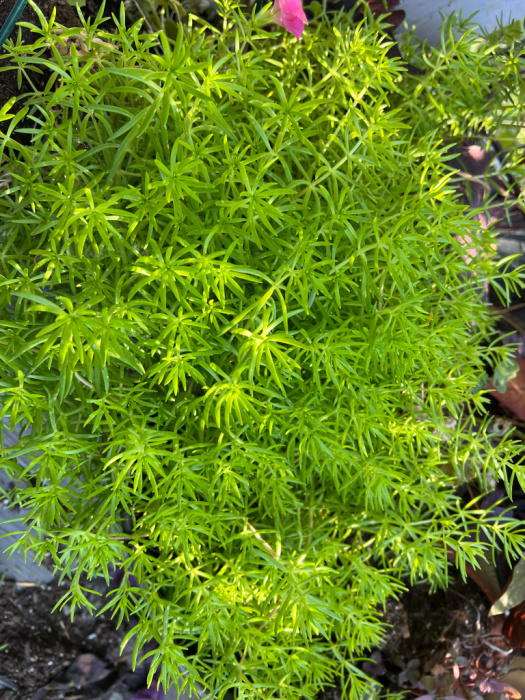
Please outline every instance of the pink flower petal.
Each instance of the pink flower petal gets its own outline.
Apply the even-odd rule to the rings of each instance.
[[[295,16],[291,15],[282,15],[282,24],[285,29],[294,35],[297,39],[301,39],[304,29],[304,22],[299,18]]]
[[[301,39],[304,29],[304,25],[308,24],[308,20],[303,10],[301,0],[275,0],[274,7],[275,15],[274,20],[297,38]]]

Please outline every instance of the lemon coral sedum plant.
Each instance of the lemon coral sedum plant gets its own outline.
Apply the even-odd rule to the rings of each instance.
[[[119,22],[115,35],[98,31],[97,23],[66,31],[44,21],[33,46],[8,45],[12,66],[30,80],[39,72],[48,76],[45,88],[29,95],[22,111],[4,108],[0,146],[6,179],[0,194],[1,258],[0,383],[4,416],[23,430],[18,445],[2,451],[2,465],[17,485],[10,497],[29,511],[19,546],[51,559],[71,585],[62,602],[88,606],[89,581],[121,569],[123,582],[107,594],[106,606],[120,622],[134,615],[129,637],[138,656],[145,642],[155,639],[151,671],[167,684],[177,680],[190,689],[198,682],[216,698],[314,698],[321,688],[341,678],[346,696],[361,700],[367,680],[355,664],[383,635],[379,606],[402,589],[405,577],[447,584],[447,555],[461,567],[489,549],[486,535],[512,557],[524,540],[509,521],[495,521],[459,500],[454,490],[468,466],[484,489],[489,474],[506,481],[523,476],[513,459],[519,448],[506,440],[496,449],[473,424],[473,411],[484,412],[478,385],[487,365],[505,356],[486,340],[493,321],[479,293],[491,281],[504,293],[519,283],[518,272],[506,273],[492,255],[493,233],[476,227],[448,184],[445,116],[460,59],[465,61],[475,37],[458,49],[451,34],[422,79],[407,76],[402,61],[388,56],[389,43],[375,23],[318,15],[300,41],[267,31],[228,3],[219,30],[192,20],[174,43]],[[524,63],[518,46],[487,45],[476,53],[476,111],[453,114],[463,124],[483,125],[499,109]],[[464,231],[472,232],[469,257],[464,255]],[[507,69],[497,90],[489,83]],[[447,90],[442,102],[439,87],[444,77]]]

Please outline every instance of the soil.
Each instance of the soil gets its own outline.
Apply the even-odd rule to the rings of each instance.
[[[143,674],[131,672],[127,657],[120,656],[120,644],[125,632],[116,630],[113,622],[107,615],[91,616],[85,610],[70,620],[69,609],[52,611],[58,601],[67,590],[67,586],[22,586],[13,582],[3,582],[0,591],[0,700],[128,700],[136,689],[144,685]],[[468,654],[467,647],[478,649],[481,640],[490,635],[494,627],[488,617],[489,602],[472,581],[464,583],[458,575],[447,590],[431,594],[427,585],[414,585],[397,601],[389,601],[383,618],[390,627],[383,644],[374,654],[376,663],[364,668],[385,687],[396,692],[405,689],[408,698],[418,697],[422,692],[406,683],[412,669],[417,674],[412,684],[449,656],[452,649],[456,654]],[[338,689],[329,689],[324,695],[324,700],[340,700]],[[19,685],[17,691],[1,686],[7,682]],[[92,602],[100,599],[92,596]]]
[[[457,574],[452,584],[446,591],[440,590],[431,594],[428,585],[421,584],[411,587],[398,601],[390,600],[385,613],[385,622],[391,626],[381,650],[385,664],[397,668],[401,660],[407,662],[414,658],[445,657],[448,648],[456,638],[487,631],[489,627],[488,618],[489,602],[476,585],[468,579],[465,584]]]
[[[113,622],[107,615],[93,616],[84,611],[76,615],[72,623],[68,609],[52,612],[60,598],[67,592],[67,586],[49,585],[23,586],[13,582],[4,582],[0,588],[0,700],[30,700],[39,691],[34,700],[38,699],[100,697],[108,681],[119,681],[129,670],[125,660],[118,655],[123,633],[116,630]],[[89,683],[84,682],[72,666],[79,658],[84,665],[89,664],[93,667]],[[55,688],[46,689],[46,685],[54,681]],[[13,690],[5,685],[18,686],[18,690]],[[92,685],[86,696],[85,691],[88,684]],[[69,668],[69,677],[65,672]]]
[[[112,31],[115,26],[112,16],[119,17],[120,9],[122,0],[105,0],[104,7],[104,17],[106,17],[106,21],[99,26],[106,31]],[[93,20],[97,15],[102,3],[102,0],[86,0],[86,4],[82,9],[84,16]]]
[[[76,10],[65,0],[36,0],[36,3],[46,19],[49,19],[54,8],[56,8],[56,22],[66,27],[79,26],[79,18]],[[11,97],[23,94],[31,89],[25,78],[19,88],[17,81],[17,70],[0,72],[0,107],[4,105]],[[110,31],[115,27],[112,15],[118,17],[120,8],[121,0],[106,0],[104,10],[105,22],[100,25],[103,30]],[[103,0],[86,0],[86,4],[82,11],[86,18],[95,19]],[[40,20],[32,8],[27,3],[18,21],[28,22],[40,27]],[[0,0],[0,28],[4,24],[16,0]],[[23,43],[30,43],[36,39],[29,28],[23,27],[21,31]],[[43,88],[47,79],[47,73],[31,76],[38,88]],[[9,38],[16,42],[19,28],[15,27]],[[7,66],[9,61],[0,59],[0,68]]]
[[[67,591],[67,585],[29,586],[5,581],[0,588],[0,700],[85,700],[129,700],[133,690],[144,686],[144,674],[131,672],[127,656],[120,656],[120,645],[126,630],[116,630],[114,623],[107,614],[93,616],[82,610],[71,622],[69,607],[52,612],[58,601]],[[447,657],[483,652],[483,640],[490,639],[499,646],[506,647],[503,638],[495,633],[494,619],[487,616],[491,604],[475,583],[452,572],[451,586],[445,591],[431,593],[427,584],[412,585],[397,601],[390,599],[384,611],[384,621],[389,627],[383,645],[371,655],[376,664],[364,664],[364,670],[385,687],[395,692],[406,690],[408,699],[416,697],[422,693],[417,687],[418,680],[436,667],[446,666]],[[106,591],[104,583],[97,587],[89,586],[101,595],[92,594],[89,599],[99,607]],[[322,700],[341,700],[339,689],[328,689]],[[1,686],[5,681],[18,684],[18,691]],[[90,674],[81,673],[82,664],[91,666]],[[406,680],[415,673],[412,685]]]
[[[38,6],[47,20],[56,6],[56,21],[68,27],[75,26],[78,22],[78,16],[66,0],[38,0]],[[20,88],[18,87],[16,70],[0,71],[0,108],[12,97],[27,92],[30,88],[27,80],[23,79]],[[28,22],[40,27],[40,20],[32,8],[26,5],[18,21]],[[14,5],[15,0],[3,0],[0,4],[0,27],[4,24]],[[23,27],[21,31],[23,42],[30,43],[35,40],[30,29]],[[38,88],[45,86],[46,74],[35,75],[31,76]],[[16,42],[19,28],[15,27],[9,38]],[[0,60],[0,69],[8,64],[7,59]]]
[[[361,664],[362,669],[386,691],[396,694],[401,693],[406,700],[416,700],[421,697],[452,698],[485,698],[506,700],[520,696],[514,692],[515,684],[522,688],[525,678],[524,649],[512,649],[502,630],[503,616],[489,617],[490,602],[472,580],[463,581],[458,573],[453,574],[449,588],[431,593],[428,584],[413,585],[397,600],[389,600],[382,619],[389,627],[381,647],[369,652],[370,661]],[[325,690],[322,700],[341,700],[342,695],[339,687]]]

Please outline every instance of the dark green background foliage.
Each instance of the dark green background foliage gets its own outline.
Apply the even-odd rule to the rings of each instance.
[[[1,264],[1,381],[4,415],[27,430],[16,449],[3,452],[2,465],[17,482],[29,484],[13,496],[31,512],[20,544],[42,556],[49,551],[58,570],[73,579],[67,602],[85,604],[85,580],[122,568],[125,577],[106,602],[120,620],[135,612],[136,651],[152,637],[160,643],[152,662],[167,682],[186,668],[188,685],[200,680],[222,698],[229,687],[241,698],[310,697],[340,674],[351,698],[363,698],[364,680],[354,661],[382,637],[377,605],[400,590],[403,575],[446,583],[448,547],[461,567],[489,546],[478,541],[482,531],[502,541],[511,555],[523,540],[510,526],[461,507],[452,487],[477,473],[483,487],[490,473],[503,477],[516,449],[510,441],[494,449],[468,413],[484,403],[475,390],[486,364],[505,355],[485,342],[491,320],[479,294],[487,280],[514,288],[518,277],[502,275],[491,255],[492,233],[478,230],[455,197],[446,170],[446,134],[490,126],[515,112],[510,100],[523,62],[518,49],[468,37],[456,46],[452,37],[428,57],[423,78],[407,77],[401,60],[387,57],[389,43],[374,24],[320,16],[301,41],[260,28],[227,7],[222,31],[191,23],[172,44],[121,26],[115,36],[97,33],[96,27],[60,32],[46,23],[33,47],[10,46],[13,64],[29,77],[48,70],[48,86],[10,120],[4,111]],[[472,100],[460,111],[462,64],[475,65]],[[465,256],[464,232],[471,231],[477,255]],[[32,461],[26,470],[16,462],[22,456]]]

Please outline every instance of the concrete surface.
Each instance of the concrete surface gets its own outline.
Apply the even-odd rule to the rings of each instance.
[[[440,12],[446,15],[455,12],[461,11],[464,18],[478,11],[475,21],[482,27],[490,31],[496,27],[498,19],[502,17],[505,24],[511,19],[519,19],[525,17],[525,0],[433,0],[402,0],[398,8],[406,11],[406,20],[409,26],[415,25],[417,36],[422,39],[426,39],[433,44],[438,44],[440,37],[440,28],[442,23]]]
[[[20,583],[39,584],[46,584],[53,580],[53,574],[45,567],[35,562],[33,557],[30,553],[25,561],[23,553],[17,552],[9,557],[5,550],[19,538],[14,534],[24,528],[22,522],[6,522],[24,516],[24,512],[19,509],[15,511],[4,502],[0,507],[0,576],[4,575],[7,579],[16,581]],[[7,448],[18,443],[18,431],[11,432],[7,427],[8,420],[3,418],[4,443]],[[9,489],[9,478],[0,468],[0,486],[5,489]],[[19,462],[27,466],[29,460],[22,458]]]

